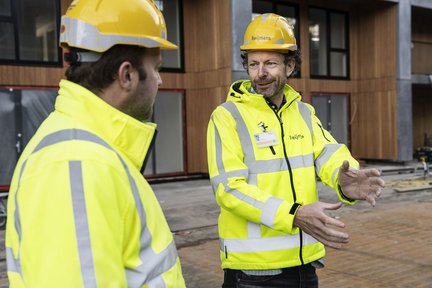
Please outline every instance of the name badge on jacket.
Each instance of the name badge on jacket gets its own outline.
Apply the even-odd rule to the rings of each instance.
[[[274,132],[272,131],[267,131],[269,132],[265,132],[254,134],[255,141],[257,145],[258,148],[268,147],[271,146],[278,145],[278,140]]]

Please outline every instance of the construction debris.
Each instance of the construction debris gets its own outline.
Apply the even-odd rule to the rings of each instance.
[[[417,178],[408,179],[396,181],[391,181],[386,183],[387,188],[388,187],[392,187],[396,192],[402,193],[407,192],[412,192],[426,190],[432,190],[432,179],[423,179],[423,176],[421,179]]]

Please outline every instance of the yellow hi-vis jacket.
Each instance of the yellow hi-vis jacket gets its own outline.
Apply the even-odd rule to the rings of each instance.
[[[8,275],[11,287],[74,287],[185,287],[180,264],[173,238],[158,201],[140,171],[155,131],[155,124],[140,122],[114,108],[83,87],[62,79],[54,111],[42,124],[25,149],[18,162],[12,181],[8,204],[8,219],[6,235],[6,251]]]
[[[298,206],[318,202],[316,179],[316,173],[324,183],[337,190],[339,169],[345,159],[353,166],[358,168],[358,162],[353,159],[345,145],[338,144],[330,134],[323,128],[310,105],[300,101],[302,97],[287,84],[284,91],[286,102],[277,113],[268,105],[262,95],[250,93],[251,82],[239,80],[232,85],[226,102],[215,109],[209,123],[207,138],[208,163],[211,182],[220,211],[218,226],[220,241],[220,256],[223,268],[252,270],[259,269],[277,269],[310,263],[325,256],[324,246],[312,237],[292,225]],[[343,202],[350,203],[338,190],[339,196]]]

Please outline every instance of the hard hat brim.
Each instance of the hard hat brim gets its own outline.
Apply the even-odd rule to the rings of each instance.
[[[245,45],[241,45],[240,48],[241,51],[248,51],[252,50],[267,51],[294,51],[298,49],[297,45],[293,44],[287,44],[283,45],[279,44],[265,44],[261,45],[253,44],[247,44]]]
[[[150,48],[159,48],[162,50],[173,50],[178,48],[176,45],[161,37],[148,35],[101,33],[98,28],[84,21],[64,16],[62,18],[62,24],[60,34],[60,46],[64,48],[73,47],[97,52],[101,53],[106,51],[115,45],[132,45]]]

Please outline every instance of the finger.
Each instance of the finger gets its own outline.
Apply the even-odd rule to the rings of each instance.
[[[376,197],[380,197],[381,193],[382,193],[382,189],[378,187],[375,193]]]
[[[344,222],[341,221],[331,217],[327,216],[326,215],[326,219],[324,223],[326,227],[327,226],[330,225],[335,226],[340,228],[344,228],[345,226]]]
[[[375,194],[370,193],[372,194],[368,194],[365,198],[366,201],[370,203],[372,207],[375,207],[376,203],[375,198],[373,195]]]
[[[348,234],[343,232],[332,229],[329,229],[327,232],[331,234],[326,234],[322,237],[324,238],[328,241],[340,243],[348,243],[349,238]]]
[[[365,169],[361,170],[365,173],[365,175],[369,177],[373,177],[380,176],[380,172],[376,169],[374,168],[370,168],[372,169]]]
[[[322,242],[329,243],[341,243],[341,244],[349,242],[349,238],[348,234],[337,230],[328,228],[327,227],[323,230],[317,230],[314,236]]]
[[[336,249],[340,249],[342,248],[342,244],[340,243],[335,243],[331,242],[325,243],[322,242],[325,246],[331,248]]]
[[[385,181],[383,179],[379,178],[370,178],[369,180],[369,184],[372,186],[378,186],[384,188],[385,186]]]
[[[317,237],[317,240],[326,246],[329,247],[333,248],[338,249],[342,248],[343,245],[349,243],[349,241],[341,242],[328,240],[326,239],[318,239]]]
[[[338,249],[342,248],[343,243],[330,241],[326,239],[325,238],[318,235],[310,235],[318,241],[325,245],[326,247],[335,248],[333,249]]]
[[[379,197],[381,193],[381,189],[382,190],[380,186],[372,185],[370,185],[368,190],[368,194],[372,194],[376,196],[377,197]]]
[[[344,172],[348,172],[349,168],[349,162],[346,160],[344,160],[342,166],[341,165],[341,170]]]
[[[342,207],[342,202],[334,203],[327,203],[321,202],[322,206],[323,209],[328,210],[336,210]]]

